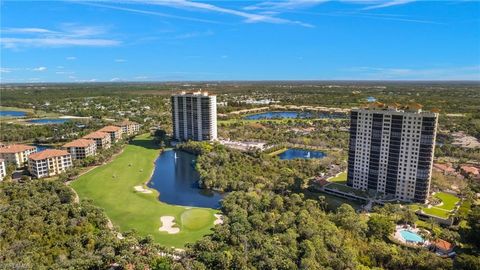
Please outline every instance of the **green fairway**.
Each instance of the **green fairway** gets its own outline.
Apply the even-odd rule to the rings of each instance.
[[[113,162],[97,168],[81,176],[71,184],[81,199],[91,199],[98,206],[104,209],[111,221],[123,231],[134,229],[141,235],[152,235],[156,242],[166,246],[182,247],[187,243],[191,243],[210,233],[215,219],[214,214],[219,211],[207,208],[195,208],[172,205],[160,202],[157,198],[159,193],[154,190],[151,194],[136,192],[134,186],[142,185],[150,179],[154,167],[154,163],[160,152],[159,148],[155,146],[150,138],[144,134],[135,138]],[[176,234],[170,234],[158,231],[162,224],[160,220],[162,216],[175,216],[176,227],[180,228],[180,232]]]

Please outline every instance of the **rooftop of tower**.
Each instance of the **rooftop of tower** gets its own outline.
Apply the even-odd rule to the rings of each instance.
[[[440,111],[441,110],[435,108],[430,110],[431,111],[422,111],[423,107],[423,105],[415,102],[411,102],[407,104],[401,104],[393,102],[394,103],[387,103],[387,104],[379,102],[374,102],[367,104],[363,105],[360,109],[371,110],[380,110],[404,112],[410,112],[423,113],[421,112],[430,113],[439,113]]]
[[[203,91],[200,90],[196,91],[182,91],[178,93],[173,94],[173,96],[216,96],[212,94],[211,94],[207,91]]]

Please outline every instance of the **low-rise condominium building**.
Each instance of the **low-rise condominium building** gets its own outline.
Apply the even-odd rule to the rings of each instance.
[[[90,139],[95,141],[97,146],[97,149],[106,149],[110,148],[111,144],[111,138],[110,134],[104,132],[96,131],[97,132],[93,132],[83,137],[85,139]]]
[[[401,106],[397,104],[386,105],[379,103],[374,103],[365,108],[351,110],[351,120],[348,165],[348,185],[358,189],[375,191],[381,194],[389,195],[398,200],[405,201],[425,203],[429,195],[438,116],[436,111],[428,112],[422,111],[420,104],[413,103],[407,106]]]
[[[111,142],[114,143],[119,141],[122,137],[122,128],[117,126],[109,125],[111,126],[106,126],[98,130],[100,132],[104,132],[109,134],[111,138]]]
[[[121,127],[122,131],[122,133],[128,135],[128,136],[133,135],[139,133],[140,129],[140,124],[132,121],[126,120],[123,121],[114,125]]]
[[[1,181],[5,178],[6,174],[6,163],[4,159],[0,159],[0,181]]]
[[[90,139],[77,139],[62,146],[72,155],[73,160],[74,159],[83,159],[90,156],[94,156],[96,153],[97,146],[95,141]]]
[[[7,164],[14,164],[17,168],[21,168],[25,166],[27,164],[28,158],[29,155],[36,152],[37,148],[34,146],[18,144],[14,144],[12,145],[8,145],[4,147],[0,148],[0,158],[4,159]]]
[[[65,172],[69,168],[73,166],[71,155],[68,151],[55,149],[48,149],[43,151],[36,153],[30,155],[28,159],[28,167],[29,171],[33,176],[37,178],[49,177]]]

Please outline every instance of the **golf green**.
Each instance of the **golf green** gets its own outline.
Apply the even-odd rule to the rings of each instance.
[[[140,135],[133,140],[112,162],[94,169],[80,177],[71,183],[71,187],[75,190],[81,199],[91,199],[93,203],[103,209],[114,224],[119,227],[120,231],[136,230],[141,235],[151,235],[155,241],[163,245],[180,248],[199,239],[203,236],[210,233],[215,219],[214,214],[219,211],[207,208],[196,208],[165,204],[158,200],[158,191],[151,189],[152,193],[144,193],[135,191],[134,186],[143,186],[149,180],[154,169],[154,162],[160,153],[160,149],[156,146],[148,135]],[[175,227],[180,228],[180,232],[175,234],[169,234],[158,229],[162,226],[160,219],[163,216],[174,216]]]

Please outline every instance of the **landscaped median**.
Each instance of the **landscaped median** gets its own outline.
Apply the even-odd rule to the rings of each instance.
[[[142,135],[137,137],[125,147],[124,151],[111,162],[95,169],[81,176],[71,184],[81,199],[90,199],[98,206],[104,209],[107,215],[115,225],[119,227],[120,231],[135,230],[142,235],[152,235],[155,241],[165,246],[182,247],[187,243],[191,243],[210,233],[218,211],[207,208],[196,208],[171,205],[158,201],[159,193],[155,190],[151,193],[135,191],[135,187],[144,185],[150,178],[154,169],[154,163],[161,150],[156,146],[148,135]],[[172,224],[162,224],[161,220],[163,216],[165,221],[173,219]],[[158,230],[166,226],[177,229],[172,230]]]

